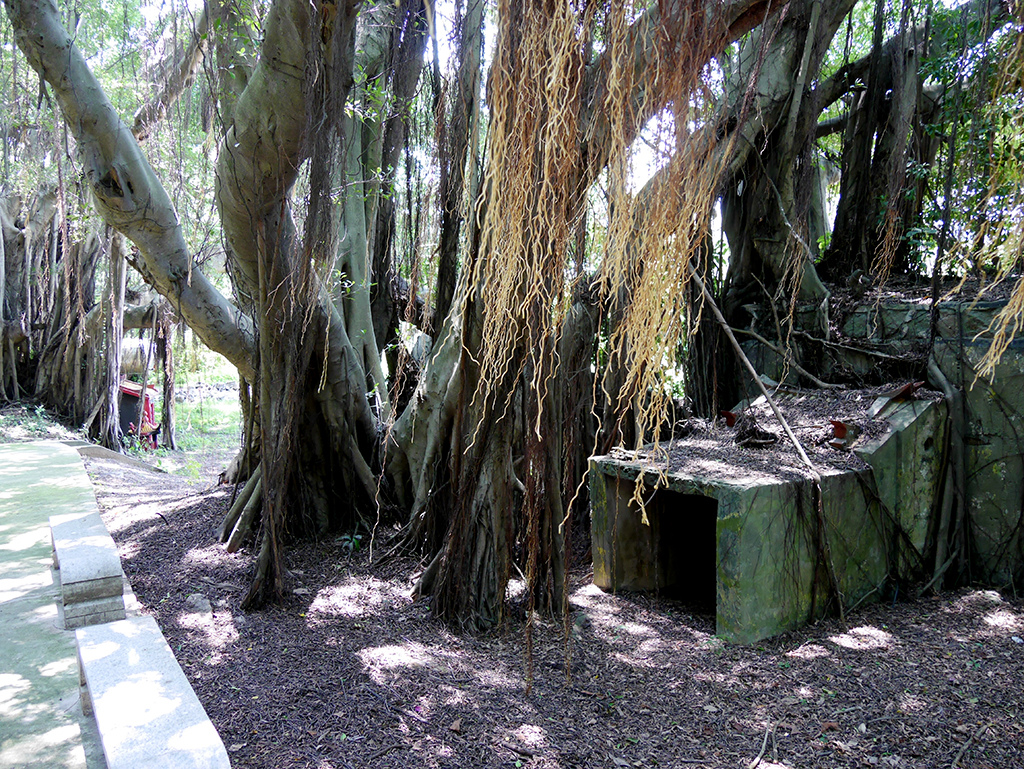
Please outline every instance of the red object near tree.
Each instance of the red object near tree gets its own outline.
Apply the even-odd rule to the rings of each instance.
[[[145,446],[155,448],[158,428],[155,418],[154,401],[156,394],[155,387],[147,386],[145,398],[142,398],[142,385],[128,380],[123,380],[120,385],[121,399],[121,423],[122,433],[139,434],[139,420],[141,419],[141,437]],[[139,404],[142,400],[141,418]]]

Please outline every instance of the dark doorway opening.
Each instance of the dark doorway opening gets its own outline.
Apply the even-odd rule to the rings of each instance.
[[[717,585],[717,523],[718,501],[711,497],[660,490],[654,496],[648,516],[657,520],[657,531],[653,532],[657,543],[657,569],[662,572],[656,581],[662,586],[661,594],[680,601],[695,613],[714,614],[716,609]]]

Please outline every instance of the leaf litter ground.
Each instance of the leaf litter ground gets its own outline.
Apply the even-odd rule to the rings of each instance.
[[[103,512],[143,611],[155,617],[222,738],[236,767],[460,767],[764,767],[961,767],[1005,769],[1024,767],[1024,600],[987,590],[970,589],[914,600],[893,599],[858,610],[843,628],[834,618],[753,646],[728,645],[714,636],[714,617],[663,597],[601,593],[581,569],[573,573],[570,627],[543,621],[536,624],[532,688],[528,691],[522,618],[510,618],[501,630],[481,637],[455,634],[431,618],[427,605],[410,601],[412,560],[371,565],[364,539],[356,552],[346,537],[296,545],[288,551],[289,593],[282,605],[246,615],[237,608],[250,568],[250,553],[227,554],[214,538],[231,493],[165,474],[142,472],[102,459],[87,464]]]

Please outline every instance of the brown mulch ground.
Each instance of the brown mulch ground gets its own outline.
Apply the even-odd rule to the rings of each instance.
[[[764,767],[959,767],[1012,769],[1024,766],[1024,600],[983,590],[964,590],[935,597],[868,606],[849,618],[848,628],[832,620],[750,647],[725,644],[714,636],[713,616],[695,614],[679,603],[647,596],[603,594],[580,572],[573,580],[571,628],[567,645],[560,627],[542,623],[536,630],[532,689],[528,692],[522,623],[511,619],[502,631],[482,637],[461,637],[432,619],[426,605],[409,601],[412,561],[371,566],[365,540],[354,554],[346,538],[297,545],[288,552],[291,593],[282,606],[246,615],[237,608],[250,563],[249,553],[227,554],[212,536],[228,503],[229,492],[93,459],[87,463],[104,514],[143,610],[156,618],[238,767],[700,767]],[[203,594],[212,604],[212,614],[203,611],[191,594]]]

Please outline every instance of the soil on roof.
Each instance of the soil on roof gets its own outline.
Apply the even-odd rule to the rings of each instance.
[[[747,484],[777,480],[797,481],[809,478],[809,469],[781,427],[763,395],[740,409],[716,420],[690,419],[676,423],[673,429],[677,437],[643,449],[637,452],[614,448],[609,458],[618,462],[637,466],[648,473],[659,473],[714,482]],[[934,401],[941,400],[940,393],[921,388],[906,397],[892,398],[893,394],[910,383],[901,382],[863,389],[803,390],[784,386],[769,388],[777,405],[816,471],[825,474],[867,469],[867,464],[855,452],[883,438],[890,430],[885,408],[873,415],[871,407],[906,399]],[[751,442],[743,440],[752,430],[762,439]],[[846,440],[837,440],[840,430],[833,422],[839,422]]]

